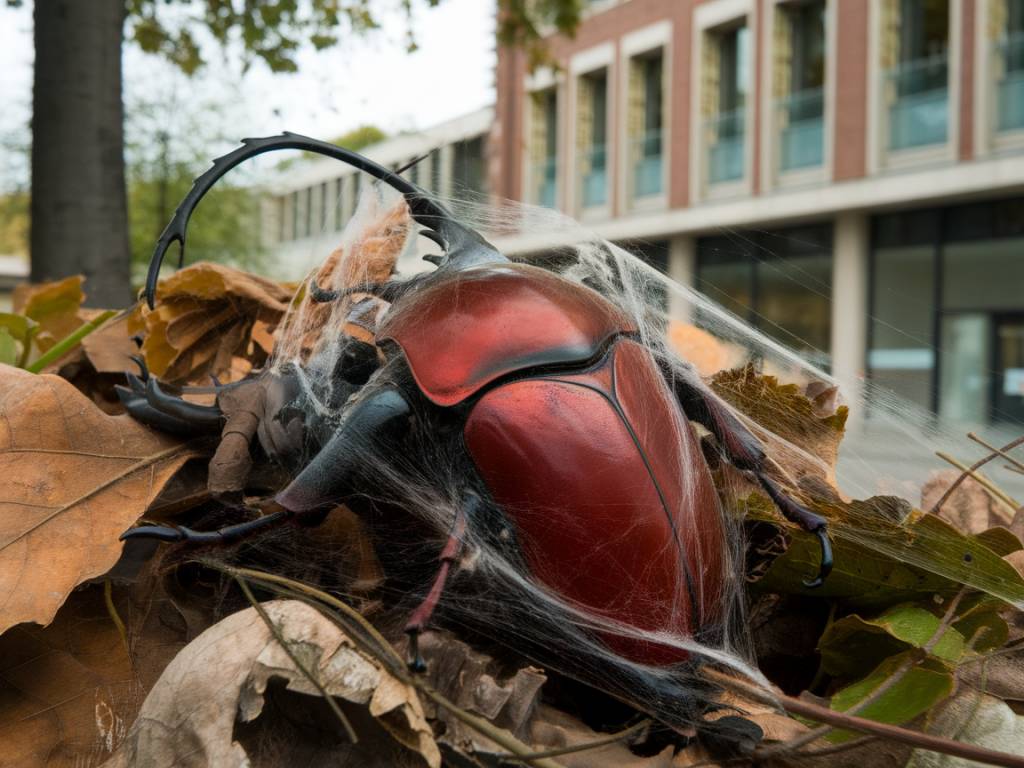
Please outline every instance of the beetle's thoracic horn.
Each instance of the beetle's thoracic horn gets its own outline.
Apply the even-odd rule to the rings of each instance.
[[[146,298],[150,308],[154,306],[156,285],[165,253],[173,242],[180,243],[179,266],[183,265],[187,227],[192,212],[211,187],[223,176],[245,160],[267,152],[286,149],[295,149],[323,155],[345,162],[387,184],[404,195],[415,220],[429,231],[436,231],[447,250],[446,257],[452,257],[458,252],[464,252],[472,262],[481,258],[504,259],[492,246],[476,232],[460,224],[445,207],[431,197],[429,193],[385,167],[357,153],[332,144],[289,132],[275,136],[243,139],[242,146],[214,160],[212,167],[194,181],[192,188],[179,205],[169,223],[159,238],[149,266],[146,284]]]

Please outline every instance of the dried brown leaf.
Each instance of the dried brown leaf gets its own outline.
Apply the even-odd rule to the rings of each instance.
[[[758,425],[771,433],[772,456],[797,476],[812,475],[823,476],[817,462],[808,462],[788,448],[789,444],[803,451],[803,456],[822,461],[828,468],[825,479],[832,479],[848,413],[847,407],[839,404],[832,413],[823,413],[823,409],[835,404],[834,393],[827,390],[810,389],[812,397],[805,394],[794,384],[781,384],[776,377],[757,373],[751,365],[716,374],[710,382],[715,392]]]
[[[294,707],[310,708],[320,694],[296,666],[254,608],[235,613],[205,631],[173,660],[150,692],[121,749],[105,766],[164,765],[186,766],[285,765],[310,763],[310,733],[342,735],[338,739],[316,738],[316,758],[326,763],[374,766],[425,765],[438,768],[441,757],[415,690],[387,674],[377,662],[360,653],[340,629],[309,605],[294,601],[274,601],[263,605],[270,620],[303,663],[338,701],[356,726],[359,742],[355,745],[345,740],[339,723],[308,717],[306,739],[290,738]],[[287,700],[290,712],[268,704],[270,696],[278,704]]]
[[[110,756],[134,720],[146,692],[183,644],[185,636],[125,588],[115,589],[111,600],[128,627],[127,638],[132,649],[131,656],[105,603],[103,586],[96,584],[79,591],[62,607],[53,623],[44,628],[28,624],[18,626],[0,638],[0,764],[8,768],[32,768],[43,765],[58,768],[97,764]]]
[[[122,553],[118,536],[139,518],[179,468],[197,453],[180,441],[147,428],[127,416],[107,416],[64,379],[48,375],[37,376],[6,366],[0,366],[0,477],[4,478],[0,499],[0,633],[19,622],[49,623],[74,586],[108,571]]]
[[[292,288],[261,277],[225,266],[202,262],[180,271],[158,284],[156,309],[140,304],[128,322],[129,333],[145,332],[142,352],[151,370],[157,375],[178,383],[202,381],[212,374],[224,381],[237,380],[256,365],[261,365],[271,350],[267,349],[268,339],[287,310],[292,294]],[[253,329],[258,324],[258,344],[252,344]],[[238,364],[239,359],[246,359],[247,365]]]

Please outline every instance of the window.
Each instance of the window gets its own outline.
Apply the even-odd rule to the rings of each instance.
[[[664,52],[659,49],[632,59],[629,68],[630,75],[628,125],[630,145],[630,179],[632,197],[637,198],[659,195],[664,192],[663,134],[664,130],[664,97],[663,86]]]
[[[467,191],[473,193],[486,193],[486,182],[484,149],[485,145],[483,135],[472,138],[457,142],[453,146],[453,184],[456,192]]]
[[[608,198],[607,125],[608,115],[607,107],[608,81],[607,68],[581,76],[578,81],[577,134],[577,166],[579,194],[584,208],[606,205]]]
[[[706,33],[704,48],[703,86],[704,144],[706,155],[707,181],[711,184],[741,180],[745,176],[746,108],[750,92],[749,71],[750,56],[749,33],[745,21],[740,24],[713,30]]]
[[[883,94],[888,146],[892,151],[945,143],[948,136],[949,110],[949,0],[883,0],[881,46],[883,73]]]
[[[993,64],[996,110],[996,130],[1000,132],[1024,130],[1024,0],[990,0],[990,30],[995,36],[993,48],[994,60]]]
[[[1024,279],[1024,264],[1019,257],[1024,244],[1024,199],[1013,199],[881,216],[874,220],[872,264],[872,316],[868,362],[872,378],[915,403],[934,409],[944,421],[983,424],[993,422],[1024,423],[1024,299],[1016,288]]]
[[[557,92],[554,87],[532,94],[532,110],[531,161],[530,176],[531,182],[530,201],[543,206],[556,207],[557,155]]]
[[[443,165],[444,158],[442,148],[435,148],[429,153],[430,171],[430,179],[429,190],[438,195],[443,195],[444,170]]]
[[[822,166],[824,154],[824,121],[826,54],[826,4],[824,0],[813,2],[779,4],[774,28],[774,88],[778,165],[781,172]]]
[[[814,364],[828,368],[831,337],[832,245],[832,225],[822,224],[768,232],[748,232],[727,236],[701,238],[697,245],[697,281],[698,289],[759,329],[802,355]]]

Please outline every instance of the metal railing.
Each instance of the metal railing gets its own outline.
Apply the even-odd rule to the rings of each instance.
[[[608,194],[607,151],[605,144],[594,144],[587,149],[579,151],[578,162],[581,173],[580,180],[582,204],[585,208],[603,205],[607,202]]]
[[[1024,34],[1018,33],[1008,36],[997,43],[995,49],[999,62],[1002,76],[996,85],[997,119],[997,130],[1002,131],[1010,131],[1024,128]]]
[[[902,63],[886,72],[887,91],[890,95],[889,110],[889,148],[896,150],[946,142],[948,134],[949,111],[948,88],[948,55],[944,52],[932,56]]]
[[[532,171],[536,205],[554,208],[556,204],[557,174],[557,163],[555,157],[548,157],[543,160],[534,164]]]
[[[814,88],[793,93],[787,97],[776,102],[776,117],[779,131],[780,171],[786,171],[822,166],[824,155],[824,89]]]
[[[633,169],[633,197],[642,197],[661,194],[663,190],[663,136],[661,130],[647,132],[633,139],[631,143],[631,153]]]
[[[741,179],[744,175],[745,133],[745,108],[740,108],[728,112],[720,113],[705,121],[704,126],[705,145],[708,153],[708,181],[712,184]]]

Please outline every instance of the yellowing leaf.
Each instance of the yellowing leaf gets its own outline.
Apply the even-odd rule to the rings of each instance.
[[[137,520],[180,466],[197,453],[180,441],[147,428],[127,416],[107,416],[63,378],[47,375],[37,376],[6,366],[0,366],[0,632],[22,622],[48,623],[74,587],[109,570],[121,554],[119,535]]]
[[[25,286],[17,292],[17,302],[21,309],[21,313],[40,324],[36,343],[44,352],[48,347],[75,331],[84,321],[80,314],[81,303],[84,299],[83,284],[83,277],[79,275],[61,280],[42,284]]]

